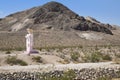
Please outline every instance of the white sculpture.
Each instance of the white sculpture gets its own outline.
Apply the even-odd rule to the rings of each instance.
[[[33,50],[33,30],[28,28],[27,30],[28,34],[25,36],[26,40],[26,50],[27,54],[30,54]]]

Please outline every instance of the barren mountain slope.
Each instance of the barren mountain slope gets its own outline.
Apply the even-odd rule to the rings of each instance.
[[[69,9],[65,6],[59,3],[55,2],[50,2],[40,7],[37,7],[27,10],[13,14],[10,15],[0,21],[0,25],[2,32],[3,30],[7,31],[5,30],[12,31],[17,31],[22,30],[26,28],[30,27],[36,30],[37,28],[37,30],[43,28],[41,29],[45,28],[44,29],[46,28],[48,29],[61,30],[70,31],[71,29],[76,30],[85,31],[89,30],[91,31],[104,32],[102,33],[112,34],[112,33],[109,27],[113,27],[111,25],[107,24],[97,24],[97,23],[90,20],[86,19],[82,16],[80,16]]]
[[[26,28],[32,28],[34,31],[34,43],[35,43],[34,47],[37,48],[45,46],[67,46],[86,45],[105,45],[110,44],[115,45],[119,45],[120,40],[119,39],[120,37],[119,32],[119,28],[117,28],[109,24],[105,24],[100,22],[93,18],[89,17],[85,18],[82,16],[80,16],[69,9],[65,6],[60,3],[52,1],[53,2],[46,3],[46,4],[42,6],[36,7],[23,11],[8,15],[8,16],[2,19],[0,19],[0,49],[9,48],[13,48],[11,49],[18,48],[25,48],[25,39],[24,37],[27,32],[26,33]]]

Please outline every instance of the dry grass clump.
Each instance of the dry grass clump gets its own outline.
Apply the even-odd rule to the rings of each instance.
[[[18,58],[15,56],[8,56],[5,62],[8,64],[13,65],[19,65],[24,66],[28,65],[26,62],[20,59],[16,59]]]
[[[96,80],[111,80],[111,78],[109,77],[101,77]]]
[[[6,54],[11,54],[11,51],[9,50],[4,53]]]
[[[72,60],[74,61],[78,61],[78,60],[80,56],[81,55],[77,52],[72,52],[70,55]]]
[[[120,64],[120,58],[114,58],[113,60],[114,64]]]
[[[32,60],[36,62],[41,63],[43,62],[41,57],[39,56],[34,56],[33,55]]]
[[[92,53],[86,54],[85,55],[83,58],[84,61],[87,62],[94,62],[107,61],[111,61],[112,59],[112,57],[111,56],[107,54],[103,54],[97,51]]]

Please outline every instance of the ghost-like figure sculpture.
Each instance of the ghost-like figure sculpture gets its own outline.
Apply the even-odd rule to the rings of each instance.
[[[30,54],[33,50],[33,30],[28,28],[27,30],[28,34],[25,36],[26,40],[26,50],[27,54]]]

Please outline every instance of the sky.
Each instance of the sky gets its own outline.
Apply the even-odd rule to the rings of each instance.
[[[59,2],[66,6],[73,11],[81,16],[88,17],[86,16],[90,16],[94,18],[103,23],[108,23],[114,25],[119,25],[120,27],[120,0],[0,0],[0,18],[2,18],[10,14],[21,11],[32,8],[33,7],[41,6],[48,2],[53,1]]]

